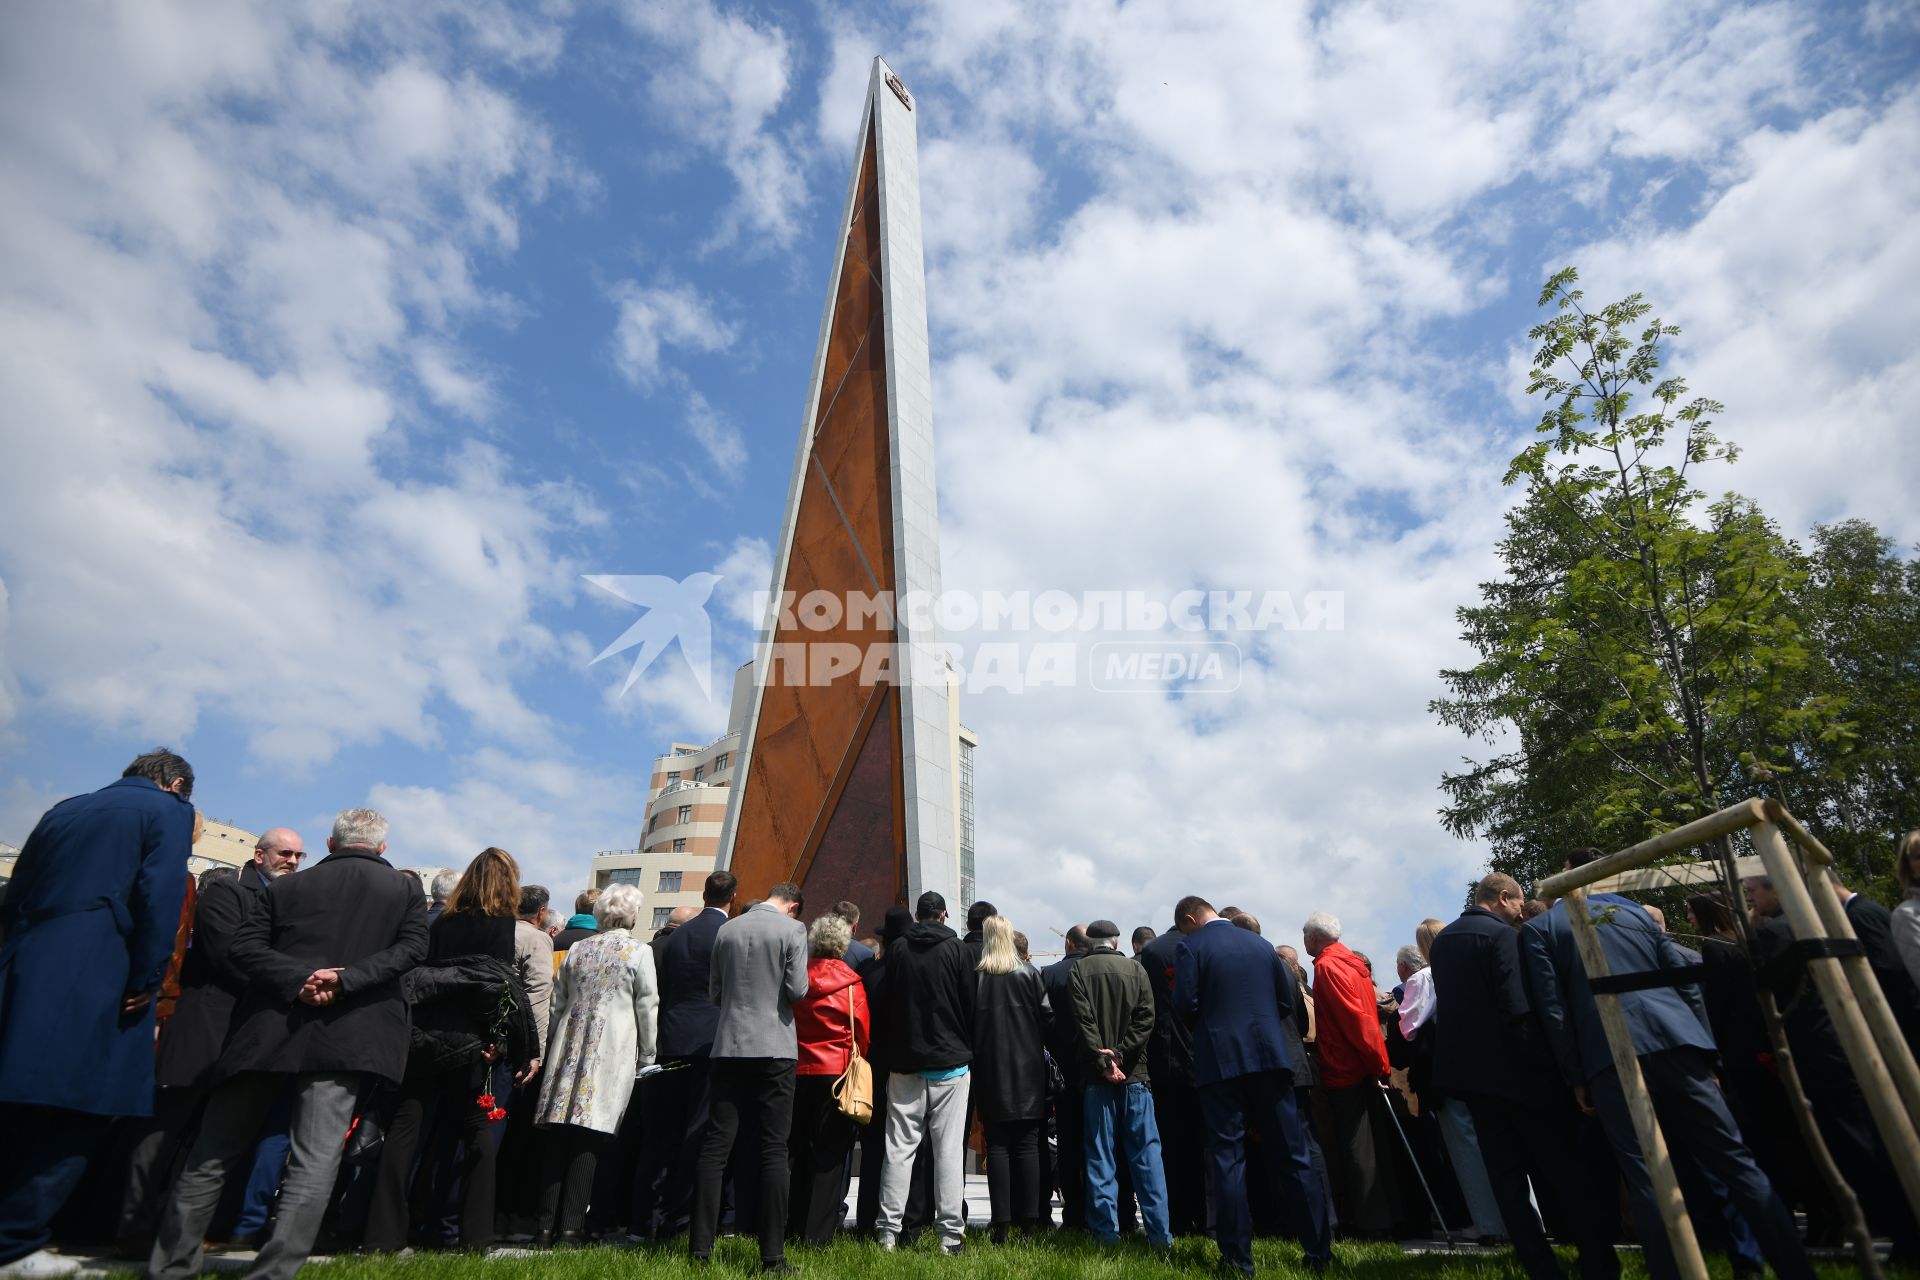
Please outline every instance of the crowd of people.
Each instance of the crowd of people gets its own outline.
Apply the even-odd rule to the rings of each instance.
[[[110,1238],[160,1278],[197,1275],[208,1249],[258,1249],[249,1274],[286,1280],[317,1247],[374,1251],[678,1239],[701,1261],[726,1227],[756,1238],[765,1271],[789,1273],[788,1242],[826,1243],[849,1228],[887,1251],[924,1232],[958,1253],[982,1212],[993,1244],[1058,1226],[1110,1243],[1135,1230],[1160,1251],[1177,1235],[1210,1235],[1223,1273],[1252,1275],[1255,1234],[1292,1237],[1314,1270],[1330,1264],[1333,1238],[1462,1237],[1511,1248],[1533,1278],[1561,1275],[1548,1238],[1574,1244],[1587,1280],[1619,1274],[1618,1242],[1630,1231],[1659,1280],[1679,1274],[1565,906],[1529,900],[1510,876],[1486,875],[1457,920],[1425,919],[1396,954],[1390,990],[1326,912],[1306,915],[1298,948],[1271,943],[1251,913],[1183,897],[1166,932],[1099,919],[1066,930],[1064,957],[1040,969],[1013,924],[982,900],[953,923],[938,892],[892,908],[871,934],[846,901],[813,913],[794,883],[744,903],[729,871],[707,877],[702,901],[643,938],[641,890],[623,883],[578,894],[566,919],[502,848],[425,884],[386,861],[388,822],[372,809],[346,809],[313,866],[295,831],[268,830],[245,867],[185,875],[195,827],[188,762],[165,750],[139,756],[115,784],[50,809],[25,844],[0,915],[0,1097],[0,1269],[50,1275],[77,1265],[48,1241]],[[1777,996],[1820,1132],[1876,1230],[1910,1261],[1920,1241],[1911,1211],[1767,880],[1748,880],[1740,907],[1710,893],[1688,898],[1691,952],[1650,908],[1613,893],[1589,897],[1612,975],[1654,975],[1618,995],[1698,1233],[1745,1274],[1811,1277],[1806,1245],[1836,1237],[1836,1217],[1787,1109],[1760,1011],[1760,983]],[[1897,876],[1910,895],[1895,912],[1837,886],[1910,1045],[1920,1030],[1920,832],[1901,844]],[[968,1152],[985,1161],[988,1203],[966,1203]]]

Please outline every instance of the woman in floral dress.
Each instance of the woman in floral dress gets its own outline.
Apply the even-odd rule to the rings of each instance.
[[[536,1243],[580,1243],[598,1154],[616,1134],[634,1088],[636,1071],[655,1060],[658,990],[651,948],[633,934],[644,899],[639,888],[616,884],[602,893],[593,907],[599,933],[570,947],[554,980],[546,1070],[534,1123],[544,1131],[544,1177]]]

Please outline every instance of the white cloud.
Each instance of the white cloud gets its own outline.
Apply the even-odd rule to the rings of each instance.
[[[738,475],[747,458],[744,440],[739,429],[701,395],[696,392],[690,394],[687,412],[687,429],[722,474],[730,478]]]
[[[727,349],[736,338],[733,327],[716,316],[706,299],[694,287],[676,284],[643,286],[634,281],[621,281],[611,290],[619,309],[612,340],[615,365],[633,385],[647,391],[657,386],[669,371],[663,360],[663,348],[669,346],[709,353]]]
[[[40,709],[113,731],[176,739],[212,718],[245,741],[258,768],[311,769],[349,743],[440,741],[449,711],[509,742],[540,743],[552,732],[512,679],[554,652],[535,607],[570,592],[574,572],[554,541],[594,512],[577,494],[519,480],[497,451],[410,435],[404,424],[439,404],[467,414],[485,409],[488,371],[460,350],[459,325],[495,306],[473,280],[474,260],[517,243],[517,208],[545,194],[565,169],[544,127],[480,77],[437,70],[439,46],[366,53],[367,30],[339,12],[145,5],[96,14],[61,6],[18,7],[7,18],[15,57],[0,89],[1,149],[14,177],[1,253],[0,333],[12,354],[0,374],[13,428],[0,438],[0,563],[14,618],[0,687],[26,687]],[[412,479],[388,471],[402,457]]]
[[[807,198],[805,183],[792,147],[774,132],[772,118],[789,91],[792,56],[787,35],[778,24],[760,22],[707,0],[626,0],[619,10],[631,28],[657,46],[647,61],[648,100],[692,142],[716,152],[735,182],[738,196],[710,244],[752,243],[759,236],[777,247],[791,242],[798,229],[798,213]]]
[[[603,773],[564,757],[524,756],[486,749],[461,760],[460,781],[445,788],[382,783],[371,788],[366,801],[391,821],[389,858],[398,865],[463,867],[486,846],[504,847],[520,865],[523,883],[544,883],[557,901],[569,900],[580,887],[586,862],[595,851],[634,847],[641,819],[647,760],[637,759],[622,773]]]
[[[1920,151],[1920,92],[1908,91],[1879,110],[1848,108],[1830,112],[1789,131],[1761,130],[1742,141],[1730,180],[1689,225],[1670,229],[1641,225],[1573,252],[1590,298],[1609,299],[1644,289],[1657,313],[1684,329],[1668,369],[1685,377],[1694,392],[1727,404],[1719,428],[1746,451],[1737,467],[1704,475],[1701,482],[1748,492],[1791,531],[1848,514],[1866,515],[1902,542],[1920,538],[1920,518],[1911,501],[1911,478],[1920,474],[1920,439],[1913,430],[1912,406],[1920,395],[1920,359],[1910,339],[1920,328],[1920,219],[1920,176],[1908,159]]]

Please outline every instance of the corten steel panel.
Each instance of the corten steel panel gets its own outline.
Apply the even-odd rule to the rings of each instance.
[[[898,777],[898,728],[892,712],[898,696],[892,689],[875,689],[877,707],[854,762],[832,804],[817,847],[803,878],[809,913],[816,915],[843,898],[859,905],[864,929],[877,931],[887,909],[895,903],[901,881],[897,856],[900,846],[900,827],[895,803]]]
[[[895,900],[904,872],[898,721],[887,690],[862,683],[858,668],[821,685],[776,662],[766,673],[741,792],[729,867],[740,880],[742,899],[762,896],[770,885],[798,875],[811,904],[851,897],[878,917]],[[843,602],[856,593],[873,596],[891,588],[894,570],[885,344],[878,266],[877,191],[873,133],[870,126],[829,328],[814,433],[790,540],[785,580],[775,585],[776,599],[824,590]],[[845,616],[833,627],[778,626],[774,645],[853,646],[863,654],[874,644],[892,645],[896,634],[885,618],[853,628]]]

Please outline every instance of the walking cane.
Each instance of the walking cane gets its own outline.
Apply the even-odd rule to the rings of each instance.
[[[1439,1223],[1444,1238],[1449,1248],[1456,1247],[1451,1232],[1426,1177],[1406,1131],[1393,1108],[1391,1096],[1392,1088],[1387,1084],[1380,1081],[1379,1086],[1383,1096],[1382,1100],[1396,1130],[1400,1136],[1431,1207],[1435,1220]]]

